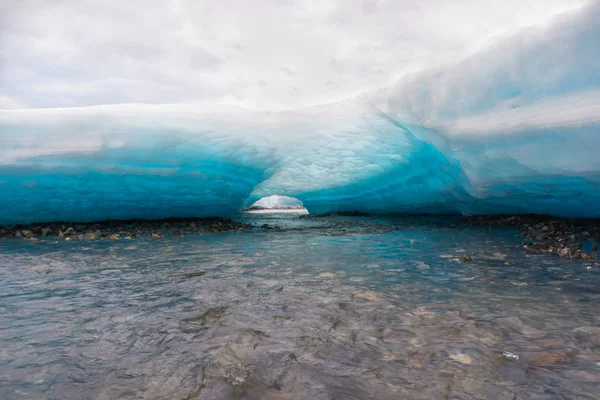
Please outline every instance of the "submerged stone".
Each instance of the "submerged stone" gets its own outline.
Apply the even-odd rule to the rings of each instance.
[[[513,361],[517,361],[519,360],[519,356],[517,354],[507,351],[505,351],[501,354],[507,359]]]
[[[191,278],[204,276],[207,272],[205,271],[197,271],[195,272],[186,273],[178,274],[173,274],[169,275],[169,277],[180,278]]]

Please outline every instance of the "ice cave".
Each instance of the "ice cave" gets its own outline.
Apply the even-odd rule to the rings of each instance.
[[[292,111],[260,112],[232,106],[162,105],[131,104],[55,109],[0,110],[0,225],[58,220],[85,221],[116,219],[233,215],[263,197],[275,194],[298,198],[311,213],[354,211],[382,214],[431,213],[483,214],[520,213],[546,213],[562,216],[600,217],[600,16],[600,3],[593,2],[585,8],[493,44],[457,64],[406,76],[387,88],[341,102]]]

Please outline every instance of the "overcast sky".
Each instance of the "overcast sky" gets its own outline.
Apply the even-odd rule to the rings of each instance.
[[[554,15],[582,5],[584,0],[206,0],[0,0],[0,108],[77,106],[122,103],[190,103],[213,102],[233,104],[255,109],[289,109],[340,100],[392,82],[407,73],[458,61],[496,37],[508,35],[520,27],[545,22]]]

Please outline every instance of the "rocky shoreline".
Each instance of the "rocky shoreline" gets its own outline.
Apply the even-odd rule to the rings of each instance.
[[[40,223],[25,225],[17,225],[10,227],[0,227],[0,238],[20,238],[27,240],[34,241],[48,237],[52,237],[67,240],[111,240],[132,239],[138,237],[162,238],[166,236],[181,236],[186,234],[202,232],[241,231],[254,226],[234,221],[228,218],[213,217],[209,218],[174,218],[158,220],[119,220],[84,223],[53,222],[49,223]]]
[[[181,236],[188,234],[203,232],[243,231],[250,228],[281,230],[280,228],[267,225],[257,226],[220,217],[208,218],[174,218],[158,220],[118,220],[83,223],[54,222],[4,227],[0,226],[0,238],[19,238],[30,241],[51,238],[66,240],[112,240],[133,239],[137,237],[151,237],[157,239],[169,236]],[[455,227],[511,227],[519,229],[523,237],[522,246],[528,254],[545,254],[583,260],[598,260],[600,240],[600,219],[568,219],[536,214],[522,214],[520,215],[491,215],[462,217]],[[369,214],[354,212],[352,213],[336,213],[328,216],[361,216]]]
[[[600,241],[600,219],[574,219],[558,218],[547,215],[529,214],[521,215],[499,215],[471,216],[462,218],[458,225],[467,226],[494,227],[517,227],[523,236],[523,247],[529,254],[540,254],[547,253],[557,256],[585,260],[597,260]]]

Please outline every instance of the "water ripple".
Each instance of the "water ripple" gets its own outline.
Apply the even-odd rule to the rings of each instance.
[[[566,398],[597,399],[600,392],[600,267],[590,271],[579,261],[527,255],[518,248],[519,236],[512,230],[451,229],[430,221],[328,218],[316,219],[281,216],[277,222],[285,228],[280,232],[215,233],[160,240],[141,239],[125,243],[45,242],[31,244],[13,240],[0,241],[0,399],[230,399],[323,399]],[[473,257],[470,263],[455,261],[465,253]],[[519,355],[519,361],[505,358],[504,350]]]

